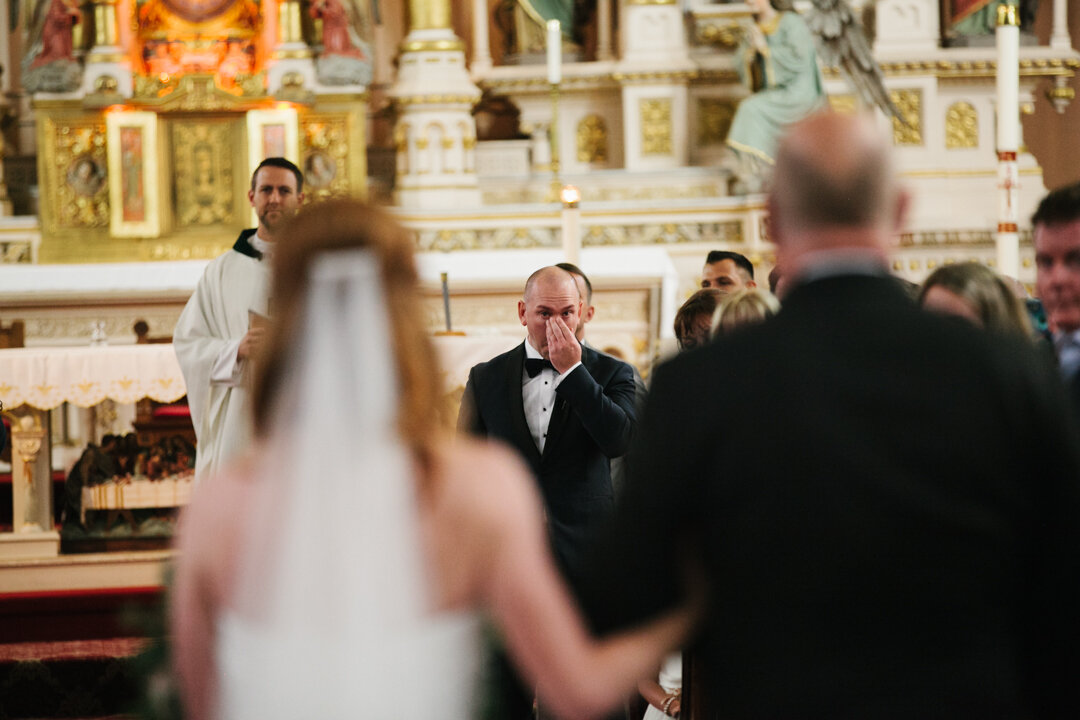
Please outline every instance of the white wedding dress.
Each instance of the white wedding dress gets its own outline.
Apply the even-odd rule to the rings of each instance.
[[[474,612],[433,612],[422,552],[417,512],[415,467],[395,428],[399,393],[387,314],[376,259],[363,250],[327,253],[313,264],[307,304],[274,411],[274,419],[259,466],[250,505],[236,511],[253,513],[240,558],[236,591],[217,619],[218,717],[227,719],[364,718],[415,720],[467,720],[474,717],[482,657],[481,626]]]

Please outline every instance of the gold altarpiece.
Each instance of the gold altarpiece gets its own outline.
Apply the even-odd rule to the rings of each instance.
[[[214,257],[230,247],[240,229],[254,224],[246,194],[252,169],[264,156],[284,155],[304,169],[307,202],[366,191],[366,88],[358,85],[323,87],[303,63],[314,64],[321,39],[321,23],[300,0],[132,0],[95,0],[117,15],[112,42],[102,43],[119,49],[105,60],[131,74],[131,97],[120,95],[114,71],[95,76],[94,47],[85,58],[90,91],[34,97],[38,149],[42,234],[40,261],[66,263],[174,260]],[[283,62],[290,71],[278,71],[273,92],[267,88],[274,64]]]

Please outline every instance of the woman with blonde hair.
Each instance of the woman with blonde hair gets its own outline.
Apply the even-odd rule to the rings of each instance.
[[[923,283],[918,299],[920,306],[935,312],[961,317],[984,329],[1005,333],[1017,333],[1027,336],[1032,332],[1026,309],[1003,279],[989,268],[973,262],[942,266],[934,271]]]
[[[596,642],[589,636],[550,558],[537,492],[520,459],[493,444],[452,437],[439,424],[439,371],[425,327],[410,236],[387,214],[354,201],[334,201],[303,210],[294,219],[273,259],[272,296],[278,313],[257,364],[254,406],[258,443],[241,463],[202,484],[181,521],[180,550],[171,616],[177,672],[188,716],[202,718],[477,717],[481,655],[480,609],[488,609],[510,651],[547,705],[562,716],[592,717],[614,704],[689,631],[690,613],[683,609],[637,630]]]
[[[739,291],[726,296],[720,303],[713,314],[711,326],[711,337],[715,338],[729,333],[739,327],[762,322],[778,313],[780,309],[780,303],[773,294],[763,289],[752,288]]]

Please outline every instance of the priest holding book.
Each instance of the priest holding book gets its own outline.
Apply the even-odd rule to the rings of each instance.
[[[269,273],[268,262],[284,225],[297,212],[303,199],[303,175],[296,165],[280,156],[264,159],[254,171],[248,197],[258,219],[258,228],[243,230],[232,249],[209,263],[175,328],[173,342],[186,385],[192,420],[197,439],[196,482],[217,471],[225,462],[248,446],[252,433],[245,378],[252,358],[263,340],[269,309],[268,287]]]

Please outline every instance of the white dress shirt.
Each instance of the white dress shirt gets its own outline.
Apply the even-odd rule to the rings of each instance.
[[[580,361],[563,374],[559,374],[553,369],[546,368],[534,377],[530,378],[524,368],[522,375],[522,397],[525,416],[532,437],[540,453],[543,453],[553,408],[556,397],[555,390],[565,377],[580,365]],[[526,338],[525,343],[526,359],[543,359],[541,355]]]
[[[1062,375],[1066,381],[1071,381],[1080,369],[1080,331],[1060,332],[1054,335],[1054,342]]]

